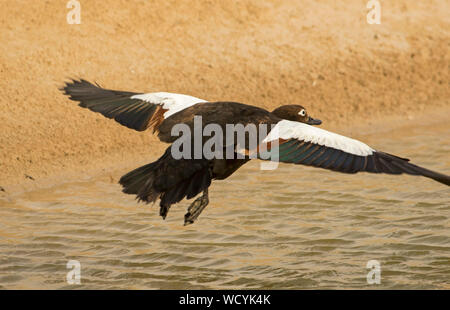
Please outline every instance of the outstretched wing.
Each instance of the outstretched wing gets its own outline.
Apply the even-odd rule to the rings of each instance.
[[[158,127],[165,119],[182,110],[197,103],[206,102],[205,100],[186,95],[161,92],[144,94],[129,92],[104,89],[85,80],[73,80],[70,82],[66,82],[64,87],[60,88],[71,100],[78,101],[80,106],[102,114],[106,117],[112,119],[129,128],[141,131],[151,128],[156,131]]]
[[[345,137],[322,129],[298,122],[283,120],[278,123],[262,142],[270,146],[275,141],[279,142],[276,150],[272,149],[272,160],[288,163],[300,164],[322,168],[345,173],[355,173],[363,171],[374,173],[400,174],[404,173],[412,175],[421,175],[430,178],[447,185],[450,185],[450,177],[446,175],[439,173],[414,165],[407,159],[375,150],[360,141]],[[259,158],[268,158],[267,154],[262,156],[259,154]]]

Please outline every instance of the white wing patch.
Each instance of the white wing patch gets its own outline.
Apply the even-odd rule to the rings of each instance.
[[[169,110],[164,113],[165,119],[178,112],[198,103],[208,102],[207,101],[194,97],[187,95],[171,93],[161,92],[155,93],[139,94],[131,97],[131,99],[137,99],[151,103],[161,105],[164,109]]]
[[[292,139],[297,139],[303,141],[325,146],[343,151],[352,154],[360,156],[367,156],[372,154],[376,151],[360,141],[337,134],[315,127],[303,123],[285,120],[282,120],[274,127],[263,141],[264,142],[274,141],[280,138],[285,140]]]

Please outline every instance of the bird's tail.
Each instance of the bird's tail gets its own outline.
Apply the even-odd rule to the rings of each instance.
[[[170,146],[161,158],[154,162],[138,168],[122,176],[119,182],[123,187],[123,193],[136,195],[138,200],[149,203],[156,201],[159,197],[161,200],[161,205],[170,205],[178,202],[185,198],[190,199],[206,189],[210,186],[212,178],[209,168],[209,161],[204,159],[195,160],[183,159],[174,159],[171,155]]]
[[[120,178],[119,182],[123,187],[123,192],[129,194],[135,194],[139,200],[143,200],[149,202],[154,202],[158,197],[157,191],[153,190],[151,192],[147,192],[145,196],[141,194],[144,187],[148,187],[152,188],[151,184],[155,178],[155,171],[157,166],[157,162],[154,162],[143,166],[129,172]]]

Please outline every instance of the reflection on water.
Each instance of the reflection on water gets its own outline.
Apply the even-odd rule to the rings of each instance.
[[[450,192],[448,187],[424,178],[405,176],[383,176],[367,174],[347,175],[298,166],[282,165],[275,171],[260,171],[258,161],[248,164],[228,180],[215,182],[210,191],[211,202],[196,224],[184,228],[183,217],[189,203],[185,201],[171,209],[166,222],[160,219],[157,206],[138,205],[132,197],[122,194],[119,185],[111,183],[106,177],[83,183],[64,184],[53,188],[0,199],[0,288],[30,288],[143,289],[260,288],[283,289],[326,288],[375,288],[366,283],[367,261],[374,259],[381,263],[381,284],[376,288],[450,288],[450,236],[449,232]],[[441,124],[427,127],[397,130],[381,137],[373,136],[361,137],[373,146],[395,154],[413,158],[415,163],[450,174],[449,125]],[[80,261],[82,285],[70,287],[66,282],[66,263],[72,259]]]

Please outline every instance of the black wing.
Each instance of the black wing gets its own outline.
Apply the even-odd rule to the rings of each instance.
[[[84,79],[80,80],[74,80],[65,83],[65,86],[60,89],[64,94],[68,95],[70,99],[79,102],[79,106],[90,109],[92,111],[100,113],[106,117],[112,119],[129,128],[139,131],[143,131],[150,127],[156,130],[160,123],[164,120],[163,115],[165,111],[160,105],[137,99],[130,98],[138,93],[110,90],[102,88],[98,85],[94,85]]]
[[[408,159],[371,149],[370,147],[359,141],[342,136],[317,128],[303,124],[297,126],[297,131],[292,130],[292,126],[296,126],[293,122],[283,121],[285,125],[291,126],[290,131],[285,131],[277,139],[278,143],[274,144],[272,151],[270,160],[288,163],[299,164],[327,169],[339,172],[346,173],[368,172],[373,173],[400,174],[418,175],[427,177],[450,186],[450,176],[435,172],[410,163]],[[268,159],[268,154],[262,155],[262,152],[258,152],[259,158]],[[270,149],[270,143],[265,142],[269,144],[264,149]],[[296,137],[289,138],[289,134]],[[302,136],[302,130],[306,133]],[[269,139],[271,142],[276,140]]]

